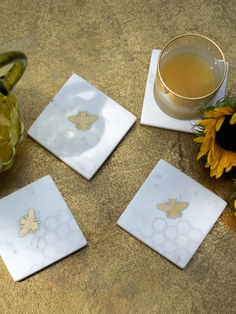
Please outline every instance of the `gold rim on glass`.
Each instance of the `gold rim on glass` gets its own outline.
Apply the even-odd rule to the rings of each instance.
[[[221,49],[214,41],[207,37],[202,35],[191,33],[187,34],[185,34],[177,36],[170,40],[164,47],[161,51],[161,52],[158,59],[158,64],[157,69],[159,77],[162,83],[167,90],[176,96],[184,99],[195,100],[199,100],[210,96],[214,94],[219,88],[222,84],[225,78],[226,72],[226,63],[224,55]],[[198,37],[203,38],[212,43],[217,49],[220,53],[222,57],[222,59],[224,63],[224,72],[222,78],[220,82],[215,89],[211,92],[203,96],[199,97],[186,97],[179,94],[178,94],[170,89],[165,83],[162,78],[160,71],[160,61],[161,57],[167,46],[177,39],[182,37],[186,37],[187,36],[194,36]]]

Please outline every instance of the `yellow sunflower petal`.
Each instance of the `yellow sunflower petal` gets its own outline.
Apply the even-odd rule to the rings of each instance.
[[[204,141],[201,146],[200,151],[197,157],[197,159],[199,159],[204,155],[211,149],[214,144],[213,140],[212,139],[212,131],[208,133],[207,133],[205,137],[204,136]]]
[[[193,140],[198,143],[203,143],[205,139],[205,137],[198,137]]]
[[[212,141],[215,142],[216,134],[215,128],[214,130],[213,128],[211,133],[212,139]]]
[[[214,110],[210,110],[204,113],[205,118],[206,117],[209,118],[216,117],[214,116],[218,113]]]
[[[232,164],[235,163],[236,163],[236,152],[234,152],[229,150],[227,151],[228,155],[228,158]]]
[[[207,138],[203,144],[201,146],[200,151],[197,156],[197,160],[199,159],[206,154],[209,150],[211,146],[211,138]]]
[[[198,160],[203,156],[205,155],[201,153],[203,152],[199,152],[197,156],[197,160]]]
[[[236,198],[234,201],[234,206],[236,210]]]
[[[216,169],[212,170],[210,170],[210,176],[212,177],[216,176]]]
[[[221,158],[218,164],[218,167],[223,169],[228,167],[229,166],[231,162],[230,159],[230,155],[231,157],[230,151],[224,150],[223,151],[223,152],[221,156]]]
[[[225,168],[225,172],[229,172],[232,168],[232,164],[231,164]]]
[[[216,119],[214,124],[207,125],[204,130],[204,133],[208,133],[213,131],[211,130],[215,130],[215,126],[217,121]]]
[[[222,148],[216,143],[215,142],[214,149],[212,159],[211,166],[211,170],[212,170],[216,169],[220,160],[221,156],[223,152],[223,148]]]
[[[217,169],[216,173],[215,177],[216,175],[216,179],[220,178],[224,171],[224,167],[223,169],[219,168],[221,169]]]
[[[230,107],[227,106],[223,107],[215,108],[214,110],[210,110],[204,113],[205,117],[210,118],[219,118],[225,115],[233,113],[234,109]]]
[[[229,123],[232,125],[236,123],[236,111],[232,116]]]
[[[234,162],[236,166],[236,162],[235,160],[236,156],[236,153],[229,151],[224,149],[218,145],[216,146],[216,150],[217,154],[214,157],[215,159],[213,163],[211,165],[211,171],[210,175],[212,176],[216,176],[216,178],[218,178],[223,174],[224,170],[227,172],[234,166]]]
[[[221,109],[221,111],[220,109],[221,113],[225,114],[223,115],[232,114],[234,111],[235,110],[231,107],[226,106],[224,107],[219,108]]]
[[[214,177],[218,178],[223,174],[224,168],[218,167],[218,166],[213,169],[210,168],[210,175],[211,177],[216,176]]]
[[[213,153],[212,149],[210,149],[207,156],[207,162],[210,166],[211,162]]]
[[[219,107],[205,113],[206,118],[198,122],[198,124],[202,125],[204,128],[205,137],[201,136],[197,137],[194,141],[201,144],[200,150],[197,156],[197,160],[198,159],[207,154],[207,160],[205,164],[206,168],[210,167],[210,175],[218,178],[225,172],[231,171],[232,167],[236,166],[236,153],[226,150],[222,147],[216,142],[216,132],[220,130],[225,119],[225,115],[229,115],[233,113],[229,123],[233,124],[236,123],[236,113],[233,108],[229,107]]]
[[[232,151],[229,151],[230,156],[229,157],[230,161],[233,165],[236,164],[236,153]]]
[[[204,119],[199,121],[198,120],[197,124],[204,125],[210,125],[214,126],[216,122],[216,120],[214,119]]]
[[[216,131],[219,131],[225,119],[225,116],[221,117],[217,120],[215,127]]]

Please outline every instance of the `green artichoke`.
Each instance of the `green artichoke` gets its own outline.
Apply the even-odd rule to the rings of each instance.
[[[13,164],[15,155],[18,148],[23,139],[23,133],[24,129],[23,124],[19,117],[19,113],[17,101],[15,97],[10,93],[12,89],[17,82],[23,74],[27,64],[27,58],[23,53],[19,52],[9,52],[0,55],[0,66],[4,66],[10,63],[15,63],[9,71],[4,75],[0,79],[0,173],[4,171],[9,169]]]
[[[23,124],[19,117],[19,113],[18,106],[16,99],[13,95],[10,94],[6,96],[0,93],[0,173],[10,168],[13,164],[16,151],[23,139],[23,133],[24,129]]]

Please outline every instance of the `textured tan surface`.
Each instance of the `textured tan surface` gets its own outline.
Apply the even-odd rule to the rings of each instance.
[[[19,102],[26,131],[73,72],[77,73],[129,110],[138,117],[138,121],[90,182],[79,175],[25,135],[24,141],[14,167],[10,172],[0,175],[0,198],[47,174],[52,176],[88,241],[87,247],[19,283],[14,283],[3,263],[0,259],[0,313],[194,313],[235,313],[236,303],[235,290],[236,238],[224,223],[224,219],[219,220],[185,269],[181,270],[116,226],[116,221],[159,159],[163,158],[220,196],[227,200],[233,188],[228,177],[217,180],[210,178],[208,173],[195,158],[197,150],[192,135],[139,125],[139,123],[150,58],[152,49],[161,47],[173,36],[187,32],[195,32],[211,37],[221,46],[230,64],[230,70],[227,90],[235,91],[236,52],[236,1],[177,0],[169,1],[111,0],[107,1],[93,0],[0,0],[0,52],[11,50],[22,50],[28,57],[29,64],[24,76],[13,91]]]

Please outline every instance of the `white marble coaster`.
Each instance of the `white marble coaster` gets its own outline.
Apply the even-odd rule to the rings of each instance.
[[[140,124],[163,128],[192,133],[193,132],[192,127],[194,123],[200,119],[192,120],[184,120],[176,119],[170,116],[161,110],[157,104],[154,97],[153,90],[157,67],[158,58],[161,50],[153,50],[152,53],[148,75],[143,105]],[[228,68],[228,61],[227,63],[227,69],[225,79],[221,87],[217,93],[212,100],[212,105],[214,105],[217,101],[225,96]]]
[[[1,256],[9,271],[14,280],[18,281],[36,272],[75,251],[85,246],[87,242],[55,184],[50,176],[45,176],[39,180],[5,197],[0,200],[0,248]]]
[[[181,268],[185,267],[222,212],[226,205],[226,202],[179,170],[174,167],[163,160],[160,160],[118,220],[117,224],[131,234],[162,255]]]
[[[76,74],[73,74],[46,108],[41,114],[31,127],[28,132],[31,137],[87,179],[91,179],[92,177],[129,130],[136,120],[135,116],[113,100],[100,91]]]

